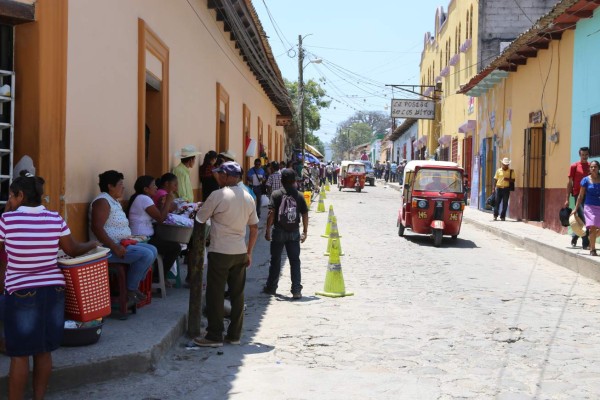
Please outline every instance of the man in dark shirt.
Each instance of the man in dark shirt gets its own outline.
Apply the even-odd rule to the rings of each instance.
[[[564,207],[569,207],[569,196],[572,195],[576,203],[579,193],[581,185],[580,184],[583,178],[589,175],[589,165],[588,161],[589,155],[589,147],[581,147],[579,150],[580,161],[574,163],[570,166],[568,178],[569,178],[567,188],[567,198]],[[589,246],[588,230],[586,230],[586,235],[582,239],[582,246],[584,250],[587,250]],[[571,245],[575,248],[578,236],[573,233],[572,236]],[[577,211],[580,218],[585,222],[582,207],[580,207]]]
[[[273,296],[276,292],[281,270],[281,254],[285,246],[290,264],[291,279],[292,283],[291,288],[293,299],[300,299],[302,296],[301,292],[302,288],[301,281],[300,243],[304,242],[307,236],[308,220],[308,208],[304,198],[295,187],[296,175],[292,169],[284,169],[281,173],[281,183],[283,188],[272,192],[265,232],[265,239],[270,242],[271,259],[268,280],[262,291]],[[280,221],[280,208],[285,197],[289,196],[295,200],[295,210],[293,204],[284,213],[294,215],[292,223]],[[302,220],[303,232],[299,230],[300,216]],[[286,199],[286,204],[290,204],[290,200]]]

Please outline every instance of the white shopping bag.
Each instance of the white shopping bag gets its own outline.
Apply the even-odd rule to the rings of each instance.
[[[262,195],[261,198],[261,207],[267,207],[269,203],[269,199],[268,196],[264,195]]]

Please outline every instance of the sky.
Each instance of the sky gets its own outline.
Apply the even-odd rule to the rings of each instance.
[[[326,79],[321,84],[331,98],[331,108],[321,110],[321,129],[315,132],[325,144],[334,138],[338,125],[358,111],[379,111],[389,113],[389,106],[392,98],[412,97],[385,85],[419,84],[419,66],[425,33],[433,31],[436,8],[442,6],[446,11],[449,0],[375,0],[369,1],[347,0],[252,0],[266,33],[274,55],[284,78],[293,81],[298,81],[298,36],[302,34],[305,53],[304,81]],[[309,63],[315,59],[321,59],[323,63]]]

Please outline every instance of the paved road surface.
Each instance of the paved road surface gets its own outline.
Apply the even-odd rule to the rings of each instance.
[[[184,338],[151,373],[49,395],[49,399],[353,399],[592,399],[600,397],[600,349],[600,285],[466,224],[456,243],[444,238],[443,248],[434,248],[429,237],[398,238],[395,222],[400,193],[379,185],[361,193],[329,191],[325,205],[333,204],[339,223],[343,250],[342,265],[347,288],[355,292],[353,297],[334,299],[315,297],[314,292],[322,289],[328,259],[322,255],[327,240],[318,236],[325,231],[326,214],[311,213],[310,234],[302,248],[304,299],[290,302],[288,265],[284,270],[277,298],[259,294],[269,266],[265,245],[258,251],[248,277],[245,331],[241,346],[226,346],[221,349],[187,349]]]

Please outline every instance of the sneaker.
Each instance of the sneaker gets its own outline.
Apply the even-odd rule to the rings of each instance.
[[[493,220],[496,221],[498,217],[496,215],[495,217],[494,215]]]
[[[203,337],[198,337],[194,339],[193,338],[193,342],[196,346],[203,347],[207,347],[216,348],[221,347],[223,346],[223,342],[215,341],[210,340]]]
[[[578,238],[579,237],[576,236],[572,237],[571,242],[571,246],[574,247],[577,245]]]
[[[272,289],[269,288],[265,285],[262,290],[262,293],[270,295],[274,295],[276,294],[276,290]]]
[[[293,293],[292,296],[293,299],[296,300],[300,299],[302,298],[302,294],[300,293]]]
[[[501,221],[505,221],[505,218],[503,217],[501,217]]]
[[[225,336],[224,342],[231,345],[240,345],[241,343],[239,339],[237,340],[233,340],[226,337]]]

